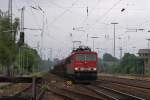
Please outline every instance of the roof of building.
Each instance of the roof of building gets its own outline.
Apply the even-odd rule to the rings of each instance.
[[[139,49],[138,53],[150,53],[150,49]]]

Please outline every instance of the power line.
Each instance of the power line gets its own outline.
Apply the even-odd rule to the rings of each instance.
[[[33,17],[35,22],[36,22],[37,27],[39,27],[40,27],[37,22],[36,16],[34,15],[32,9],[31,9],[32,17]],[[26,1],[24,2],[28,5],[31,5]],[[63,41],[60,42],[63,43],[65,45],[67,44]],[[35,29],[29,28],[31,29],[29,30],[37,30]],[[50,39],[57,40],[53,38],[52,38]],[[31,8],[31,6],[27,6],[30,7]],[[28,13],[29,13],[29,12],[28,11]],[[40,29],[41,28],[39,28],[39,29]]]
[[[99,22],[99,20],[103,19],[109,12],[119,4],[122,0],[118,0],[112,7],[105,12],[101,18],[96,20],[96,22]]]
[[[76,4],[78,0],[75,0],[71,5],[71,7],[67,9],[58,16],[52,21],[49,23],[52,24],[60,18],[66,13],[69,11],[70,11],[71,8]]]
[[[90,15],[88,14],[89,15],[82,21],[81,26],[88,18],[88,16],[92,16],[91,15],[91,14],[96,8],[99,4],[101,2],[98,2],[96,6],[93,7],[90,11]],[[88,4],[86,5],[88,6]],[[85,7],[84,6],[84,8],[85,8]],[[88,7],[88,8],[89,8],[90,7]]]
[[[113,6],[104,13],[100,18],[96,19],[96,21],[91,25],[90,26],[88,29],[90,29],[93,25],[97,23],[101,20],[114,8],[123,0],[118,0],[117,2],[113,4]]]
[[[31,13],[33,18],[34,19],[36,24],[39,29],[40,27],[40,26],[38,22],[37,18],[34,14],[32,10],[32,8],[30,8]],[[30,5],[27,0],[24,0],[27,5],[29,5]],[[29,7],[30,7],[31,6],[29,6]]]
[[[147,20],[143,22],[136,26],[141,26],[150,22],[150,20]]]
[[[40,10],[43,14],[43,19],[42,28],[40,29],[41,31],[41,37],[43,37],[43,33],[45,28],[45,25],[47,25],[47,30],[50,34],[49,28],[48,30],[47,19],[46,12],[40,7],[39,2],[38,0],[36,1],[38,2],[32,1],[35,3],[36,7],[34,6],[29,6],[32,8],[36,10]],[[33,14],[33,13],[32,12],[32,14]],[[44,17],[44,15],[45,15],[45,16]],[[44,22],[44,20],[45,20],[45,21]]]
[[[50,5],[51,7],[50,3],[51,4],[59,8],[66,10],[68,9],[68,12],[72,13],[72,12],[77,15],[78,15],[78,18],[80,16],[85,17],[83,16],[82,15],[72,11],[71,10],[70,8],[86,8],[84,7],[64,7],[50,0],[48,2],[49,7]]]
[[[66,9],[64,7],[50,0],[49,0],[50,4],[52,4],[59,8],[64,9]]]

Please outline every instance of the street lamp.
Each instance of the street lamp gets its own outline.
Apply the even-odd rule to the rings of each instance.
[[[94,39],[98,38],[100,37],[94,37],[96,36],[92,37],[91,37],[93,40],[93,52],[94,50]]]

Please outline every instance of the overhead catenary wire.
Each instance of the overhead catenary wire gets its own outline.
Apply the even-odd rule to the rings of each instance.
[[[23,6],[20,7],[18,6],[22,4],[18,4],[20,3],[15,1],[17,0],[13,0],[13,2],[16,8],[14,9],[21,10],[19,9]],[[35,16],[31,16],[33,17],[33,20],[35,23],[36,27],[41,27],[37,24],[39,23],[36,23],[38,21],[34,19]],[[29,11],[26,9],[26,12],[29,14],[27,15],[31,15]],[[25,5],[29,5],[27,4],[29,3],[25,2],[24,1]],[[31,7],[29,6],[24,6],[27,7]]]
[[[101,18],[96,19],[94,23],[90,25],[89,24],[88,30],[92,29],[90,28],[93,27],[93,25],[94,25],[104,18],[105,18],[106,14],[107,16],[109,12],[119,4],[122,0],[118,0],[117,2],[113,4],[111,8],[110,8],[101,16],[99,17]]]
[[[41,36],[43,36],[43,32],[45,28],[45,26],[49,34],[50,32],[50,31],[48,27],[48,19],[46,11],[44,11],[42,7],[40,5],[39,0],[36,0],[36,3],[34,0],[35,7],[33,6],[29,6],[32,7],[34,9],[42,11],[43,15],[43,19],[42,27],[43,27],[41,31]],[[54,40],[56,39],[52,38],[50,38]],[[45,22],[43,21],[45,20]],[[44,15],[45,15],[45,16],[44,16]],[[45,19],[44,18],[45,17]]]
[[[88,16],[86,17],[85,18],[81,23],[81,27],[85,22],[87,19],[88,21],[88,18],[92,15],[92,11],[93,13],[95,9],[96,11],[97,6],[101,3],[100,1],[96,4],[97,5],[92,8],[90,9],[92,10],[88,9],[91,8],[88,6],[88,2],[87,1],[88,12]],[[90,11],[89,12],[89,10],[90,10]]]
[[[77,15],[79,16],[77,17],[82,16],[80,17],[85,17],[85,16],[72,11],[72,10],[68,8],[84,8],[86,7],[71,7],[73,6],[68,7],[64,7],[58,4],[53,1],[49,0],[47,4],[49,5],[49,9],[50,8],[52,8],[50,6],[52,5],[56,6],[58,8],[62,8],[60,9],[67,10],[68,9],[68,12],[73,13]]]
[[[73,8],[73,6],[79,1],[77,0],[73,2],[70,7],[64,8],[66,7],[60,7],[59,5],[59,7],[65,10],[65,11],[58,16],[57,17],[56,16],[54,20],[50,22],[51,21],[48,21],[50,25],[51,25],[60,18],[67,12],[71,12],[71,9],[69,8]],[[57,4],[55,3],[56,6],[58,6]],[[68,33],[70,33],[69,30]],[[61,30],[62,30],[62,29],[61,28]],[[65,31],[65,33],[66,33],[66,32]]]
[[[58,16],[56,16],[56,21],[52,22],[54,23],[55,22],[63,16],[64,14],[61,16],[59,16],[61,17],[57,19]],[[63,8],[61,9],[68,10],[65,8],[70,8],[68,7],[63,7],[62,5]],[[88,15],[89,17],[91,13],[91,9],[90,12],[89,11]],[[103,20],[102,16],[99,18],[99,22],[102,18]],[[95,26],[89,26],[90,28]],[[62,29],[64,33],[66,31]],[[62,6],[61,5],[59,6],[60,8]],[[71,10],[67,11],[70,12],[71,12]],[[85,5],[84,10],[86,7]],[[105,16],[108,15],[107,13]],[[97,23],[96,21],[95,25]],[[120,27],[120,26],[121,25],[117,26]],[[120,35],[122,34],[117,34]],[[37,1],[35,0],[33,0],[35,1]],[[51,39],[53,39],[52,37]],[[37,0],[38,1],[40,0]],[[51,0],[49,0],[49,1],[50,1]],[[122,0],[120,0],[120,1],[121,1]],[[37,5],[38,5],[38,4],[37,3]],[[89,9],[89,8],[88,7],[88,9]],[[93,11],[94,11],[94,10],[93,9]],[[109,12],[108,11],[108,13],[109,13]],[[54,17],[54,19],[55,19],[55,18]],[[34,20],[35,20],[35,19],[34,18]],[[97,18],[97,20],[98,20],[98,19]],[[51,23],[51,22],[50,21],[50,23]],[[59,27],[58,26],[58,28],[59,28]],[[60,26],[60,28],[61,28],[61,27]],[[88,28],[87,27],[87,29],[88,29]],[[54,30],[54,32],[55,32],[55,31]],[[68,33],[69,33],[69,32],[68,31]],[[124,33],[123,32],[123,34],[124,34]]]
[[[64,7],[60,6],[56,3],[52,2],[54,1],[48,1],[47,5],[48,4],[49,6],[49,2],[51,2],[51,4],[55,5],[57,7],[65,10],[66,12],[66,10],[71,13],[72,13],[71,9],[67,8],[67,9]],[[52,24],[58,20],[58,19],[62,17],[63,16],[59,16],[58,18],[58,16],[54,18],[56,20],[54,21],[53,19],[54,22],[51,21],[51,23],[47,17],[47,14],[45,10],[45,12],[47,21],[46,22],[46,23],[51,25],[52,26],[56,27],[57,26],[55,26]],[[64,30],[59,27],[57,27],[60,31],[61,30],[64,31]],[[74,4],[75,3],[70,4],[73,5],[69,7],[72,7]],[[78,0],[74,1],[76,2]],[[47,29],[49,30],[48,27]],[[64,12],[63,14],[65,14]],[[37,5],[37,4],[36,3],[36,5]],[[61,14],[60,13],[60,15],[61,15]],[[66,33],[67,32],[65,32],[65,33]],[[68,31],[68,33],[69,33],[69,32]]]
[[[32,9],[36,10],[40,10],[41,12],[42,9],[38,7],[38,8],[35,7],[31,5],[31,7],[27,0],[24,0],[24,2],[27,6],[25,7],[29,7],[31,11],[32,12],[28,14],[31,15],[31,13],[34,20],[35,20],[35,24],[36,24],[38,28],[37,29],[33,28],[35,29],[31,28],[27,28],[27,29],[32,30],[36,31],[34,30],[40,30],[42,35],[42,32],[43,34],[44,29],[43,25],[44,27],[44,20],[41,21],[43,21],[42,25],[42,29],[40,25],[41,24],[39,24],[37,19],[32,10]],[[41,53],[42,55],[41,50],[41,48],[39,51],[41,56],[42,56]],[[42,12],[43,14],[43,11]],[[43,17],[43,19],[44,19],[44,18]]]
[[[51,0],[48,0],[48,3],[53,5],[59,8],[67,10],[66,9],[66,8],[58,4]]]
[[[79,0],[75,0],[71,5],[72,6],[61,13],[61,14],[57,16],[54,20],[49,23],[52,24],[60,18],[72,8],[78,1]]]
[[[45,28],[44,25],[45,27],[44,18],[44,10],[38,5],[37,7],[31,6],[29,7],[33,8],[31,9],[32,17],[33,15],[37,23],[37,21],[36,16],[34,15],[32,9],[33,9],[40,11],[43,13],[43,17],[42,24],[41,36],[43,36],[44,28]],[[26,3],[28,4],[27,0]],[[40,30],[40,27],[39,28]]]
[[[37,27],[40,27],[39,23],[37,23],[38,22],[36,17],[33,12],[31,8],[31,12],[30,16],[31,14],[34,19],[34,22],[35,20]],[[30,7],[31,7],[29,3],[26,1],[24,2]],[[61,43],[65,44],[67,43],[63,43],[63,41]],[[72,6],[74,5],[73,3]],[[55,38],[54,40],[56,40]],[[77,1],[78,0],[76,0],[76,1]],[[52,39],[53,39],[53,38],[52,37]]]
[[[38,22],[37,18],[34,14],[32,10],[32,8],[30,8],[31,13],[35,23],[38,28],[40,29],[40,24]],[[26,5],[30,7],[30,5],[27,0],[25,0],[23,1],[27,4]],[[29,12],[29,14],[30,14],[30,13]]]

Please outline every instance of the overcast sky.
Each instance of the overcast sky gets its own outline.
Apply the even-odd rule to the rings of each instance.
[[[147,48],[147,43],[146,39],[150,38],[150,33],[146,32],[150,29],[150,8],[149,3],[150,5],[150,0],[13,0],[13,17],[20,17],[20,11],[19,9],[25,6],[25,28],[43,29],[43,31],[39,30],[25,30],[25,42],[34,48],[38,46],[41,50],[43,57],[51,57],[50,50],[52,47],[52,53],[53,58],[57,57],[62,58],[67,56],[71,51],[72,45],[71,41],[78,40],[82,41],[82,45],[89,45],[92,49],[92,36],[96,36],[101,38],[95,39],[95,48],[100,48],[99,53],[100,57],[105,52],[113,54],[113,26],[110,22],[117,22],[116,29],[116,56],[119,57],[120,53],[119,48],[122,47],[123,49],[123,53],[128,52],[137,53],[138,49],[143,48]],[[0,8],[5,12],[8,8],[8,0],[0,0]],[[141,29],[145,29],[144,31],[128,30],[129,29]],[[88,15],[87,12],[87,6],[88,8]],[[36,8],[38,9],[33,9],[33,7]],[[41,12],[40,7],[42,10]],[[88,38],[87,36],[88,33]]]

